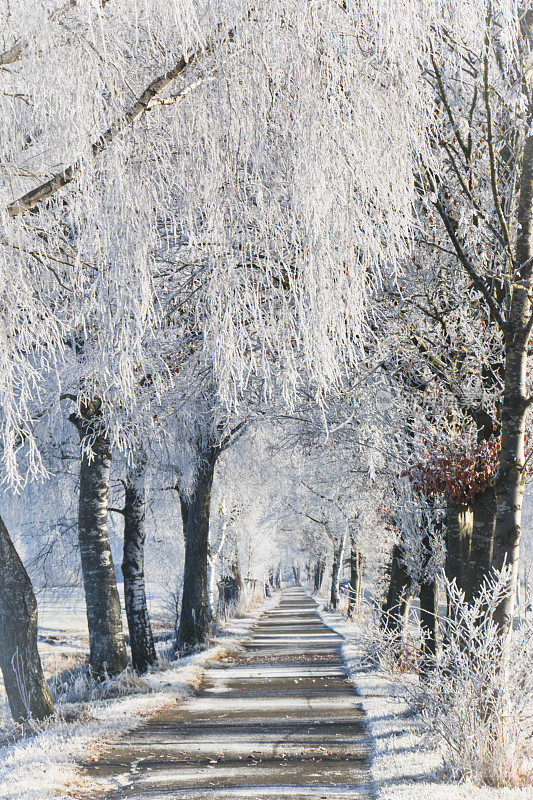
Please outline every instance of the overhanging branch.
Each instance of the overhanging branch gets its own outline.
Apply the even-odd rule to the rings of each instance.
[[[158,96],[168,85],[186,72],[191,67],[210,52],[210,46],[198,49],[192,58],[181,57],[169,71],[153,80],[144,90],[135,101],[109,128],[94,141],[91,147],[92,156],[96,158],[109,147],[109,145],[137,119],[159,104],[157,100]],[[13,218],[26,211],[30,211],[49,198],[62,188],[72,182],[81,172],[82,162],[80,159],[53,175],[50,179],[36,187],[8,205],[7,210],[8,217]],[[172,98],[172,102],[182,99],[189,93],[191,87],[186,87]],[[231,31],[227,36],[227,41],[232,39]],[[192,86],[198,85],[198,80]]]
[[[91,151],[94,158],[101,154],[112,142],[119,135],[137,119],[147,111],[152,100],[174,80],[184,73],[189,65],[197,60],[198,55],[191,61],[187,61],[183,55],[171,70],[151,82],[125,113],[96,140],[92,144]],[[31,190],[18,199],[9,204],[7,211],[8,215],[13,218],[26,211],[31,210],[49,198],[62,188],[72,182],[80,172],[82,164],[80,159],[54,175],[50,179]]]

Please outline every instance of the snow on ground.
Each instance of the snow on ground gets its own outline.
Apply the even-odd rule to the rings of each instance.
[[[82,586],[62,586],[37,590],[38,612],[38,645],[45,676],[54,685],[64,682],[72,683],[74,674],[80,671],[87,662],[89,651],[89,642],[84,591]],[[172,615],[168,593],[157,584],[147,584],[147,597],[154,635],[169,635],[172,628]],[[10,717],[1,674],[0,672],[0,742],[10,725]],[[127,620],[124,608],[123,583],[117,583],[121,601],[123,630],[127,633]]]
[[[446,774],[437,738],[427,728],[409,700],[408,684],[416,680],[412,674],[391,675],[383,670],[365,663],[366,645],[369,630],[364,621],[356,623],[336,613],[327,612],[321,607],[320,612],[326,624],[344,637],[342,651],[349,674],[356,688],[367,716],[369,731],[373,740],[373,756],[372,771],[378,800],[533,800],[533,788],[506,789],[475,786],[470,781],[458,782]]]
[[[143,720],[165,707],[188,696],[201,679],[203,666],[209,661],[216,660],[240,641],[264,609],[276,602],[276,598],[270,598],[258,608],[242,617],[223,621],[213,646],[196,654],[168,663],[138,679],[123,682],[122,690],[128,693],[118,697],[78,702],[60,702],[57,707],[58,716],[36,733],[11,744],[0,746],[0,800],[60,800],[79,795],[89,788],[78,766],[79,762],[90,760],[112,740],[142,724]],[[70,627],[78,623],[65,620]],[[116,686],[120,691],[120,679]]]

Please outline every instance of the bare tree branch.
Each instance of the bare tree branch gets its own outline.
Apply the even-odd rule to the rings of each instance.
[[[488,305],[492,316],[502,331],[505,332],[507,327],[506,323],[496,302],[483,278],[477,271],[470,261],[457,237],[450,219],[442,203],[437,199],[434,204],[440,216],[458,258],[477,289],[481,293]]]
[[[135,101],[114,124],[109,127],[92,145],[92,154],[95,158],[108,148],[114,139],[148,110],[153,99],[173,81],[185,72],[189,66],[197,62],[198,58],[206,52],[205,49],[198,52],[192,59],[188,60],[183,56],[179,59],[171,70],[153,80]],[[81,171],[81,161],[78,160],[53,176],[47,181],[34,188],[18,199],[9,204],[7,211],[8,215],[13,218],[24,212],[33,209],[53,195],[59,190],[73,181]]]
[[[233,428],[224,438],[219,444],[218,447],[219,452],[222,453],[226,449],[244,432],[248,420],[244,419]]]
[[[494,147],[492,112],[490,97],[489,74],[489,61],[488,57],[489,39],[487,32],[485,43],[485,49],[483,61],[483,76],[484,102],[486,111],[487,131],[487,140],[489,159],[491,182],[491,188],[495,209],[500,223],[509,261],[512,266],[513,262],[513,252],[508,225],[503,212],[498,189],[498,177]]]

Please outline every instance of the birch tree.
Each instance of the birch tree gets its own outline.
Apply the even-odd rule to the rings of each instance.
[[[529,404],[526,375],[532,316],[528,298],[532,277],[528,269],[531,257],[531,218],[532,214],[531,169],[533,150],[530,133],[532,100],[531,73],[532,19],[526,6],[513,9],[489,2],[485,5],[482,32],[468,54],[465,39],[453,48],[457,58],[455,67],[465,79],[462,86],[472,85],[466,105],[450,87],[451,75],[443,67],[442,54],[450,50],[444,33],[440,51],[432,57],[436,93],[442,106],[442,134],[436,134],[443,146],[445,169],[453,178],[460,205],[469,206],[469,212],[457,215],[452,192],[444,185],[442,172],[425,168],[424,182],[436,214],[458,262],[487,311],[491,326],[500,328],[503,345],[501,408],[501,448],[499,466],[495,481],[497,502],[492,563],[499,570],[505,563],[513,568],[507,597],[498,607],[496,617],[502,633],[508,632],[513,616],[521,525],[521,510],[525,479],[525,424]],[[479,119],[480,128],[464,126],[469,114],[471,119]],[[465,182],[465,162],[470,178]]]
[[[124,537],[122,571],[124,583],[124,594],[130,641],[131,655],[133,668],[143,674],[156,660],[156,654],[146,595],[144,564],[144,548],[146,536],[145,520],[146,510],[146,466],[142,460],[128,470],[124,483],[124,506],[122,511],[124,518]]]

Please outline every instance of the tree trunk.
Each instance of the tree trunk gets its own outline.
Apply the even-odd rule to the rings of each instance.
[[[267,583],[266,586],[266,595],[269,597],[276,588],[275,577],[275,573],[274,568],[271,567],[269,570]]]
[[[345,531],[340,541],[338,546],[334,551],[332,569],[332,577],[330,599],[330,604],[333,609],[337,609],[339,602],[339,587],[342,571],[345,547],[347,535],[347,531]]]
[[[87,437],[92,444],[90,457],[82,446],[82,459],[81,457],[78,533],[86,602],[90,645],[89,663],[94,676],[115,675],[127,668],[128,661],[122,628],[121,609],[114,568],[108,536],[107,519],[108,492],[111,454],[109,437],[99,429],[98,403],[82,408],[82,416],[73,415],[69,418],[76,425],[82,442]]]
[[[6,693],[14,722],[24,722],[31,719],[42,720],[54,713],[53,705],[43,673],[37,645],[37,603],[30,579],[14,546],[2,519],[0,519],[0,662]]]
[[[421,651],[420,677],[424,677],[433,669],[436,663],[438,632],[438,583],[433,564],[433,547],[429,529],[424,529],[422,537],[422,548],[425,555],[420,584],[420,611]],[[470,545],[470,537],[466,534],[463,539],[465,543],[463,553]],[[439,519],[438,526],[441,529],[442,523]],[[466,519],[471,518],[471,514],[467,514]],[[471,532],[471,524],[466,530]]]
[[[414,596],[411,588],[406,588],[402,594],[399,607],[398,616],[402,634],[405,635],[409,619],[409,615],[410,609]]]
[[[400,544],[395,544],[393,548],[391,562],[389,570],[390,577],[387,595],[381,609],[380,622],[382,629],[390,631],[401,636],[403,632],[402,606],[404,602],[404,598],[411,594],[411,580],[408,573],[402,558],[402,550]]]
[[[467,566],[470,560],[470,556],[472,537],[472,513],[467,505],[448,501],[446,512],[446,553],[445,570],[446,576],[449,581],[455,580],[458,588],[464,589]]]
[[[320,585],[320,560],[317,560],[314,567],[313,576],[313,589],[314,593],[317,593]]]
[[[231,575],[237,590],[237,600],[244,590],[244,582],[242,576],[241,565],[237,543],[238,542],[234,541],[233,553],[230,568],[230,573]]]
[[[225,545],[227,534],[227,525],[224,523],[219,543],[216,550],[209,546],[208,559],[208,575],[209,601],[211,608],[211,612],[214,618],[216,616],[217,604],[217,565]]]
[[[352,543],[350,562],[350,585],[348,609],[348,616],[353,618],[358,614],[360,606],[361,590],[363,567],[363,558],[356,544]]]
[[[318,558],[315,566],[314,579],[314,590],[316,594],[320,591],[324,575],[326,563],[325,564],[325,560],[322,556]]]
[[[182,522],[183,529],[183,533],[184,537],[186,536],[187,526],[188,526],[189,506],[189,500],[180,494],[180,506]]]
[[[126,482],[124,512],[124,540],[122,570],[124,582],[124,593],[133,669],[143,674],[157,659],[146,598],[144,568],[144,545],[146,536],[145,521],[145,489],[143,467],[131,471]]]
[[[217,606],[217,577],[216,560],[213,555],[209,554],[208,557],[208,594],[212,617],[215,617]]]
[[[494,541],[493,566],[499,569],[505,565],[511,569],[507,594],[495,611],[494,618],[502,634],[506,635],[511,628],[514,610],[518,572],[518,564],[521,529],[522,504],[525,485],[525,427],[527,408],[526,375],[528,344],[531,332],[530,321],[532,306],[529,296],[533,286],[533,134],[529,133],[525,142],[522,161],[520,194],[518,210],[518,231],[516,249],[516,263],[518,267],[514,276],[509,316],[505,338],[505,365],[501,428],[502,432],[500,464],[496,486],[497,510]]]
[[[420,583],[420,625],[422,644],[422,655],[420,671],[421,676],[427,675],[435,664],[437,649],[438,619],[438,584],[436,576]]]
[[[198,468],[196,483],[190,499],[185,542],[185,557],[182,601],[178,632],[178,643],[194,646],[207,640],[213,618],[209,600],[208,579],[209,524],[211,495],[215,466],[219,451],[215,446],[203,455]]]
[[[472,504],[473,523],[470,555],[464,578],[464,588],[466,600],[471,603],[479,592],[485,579],[490,572],[492,563],[494,536],[497,509],[495,487],[489,486],[480,494],[476,496]]]
[[[225,576],[222,588],[222,597],[224,606],[237,603],[240,599],[244,590],[244,583],[242,576],[240,560],[237,543],[234,537],[231,559],[229,567],[229,574]]]

